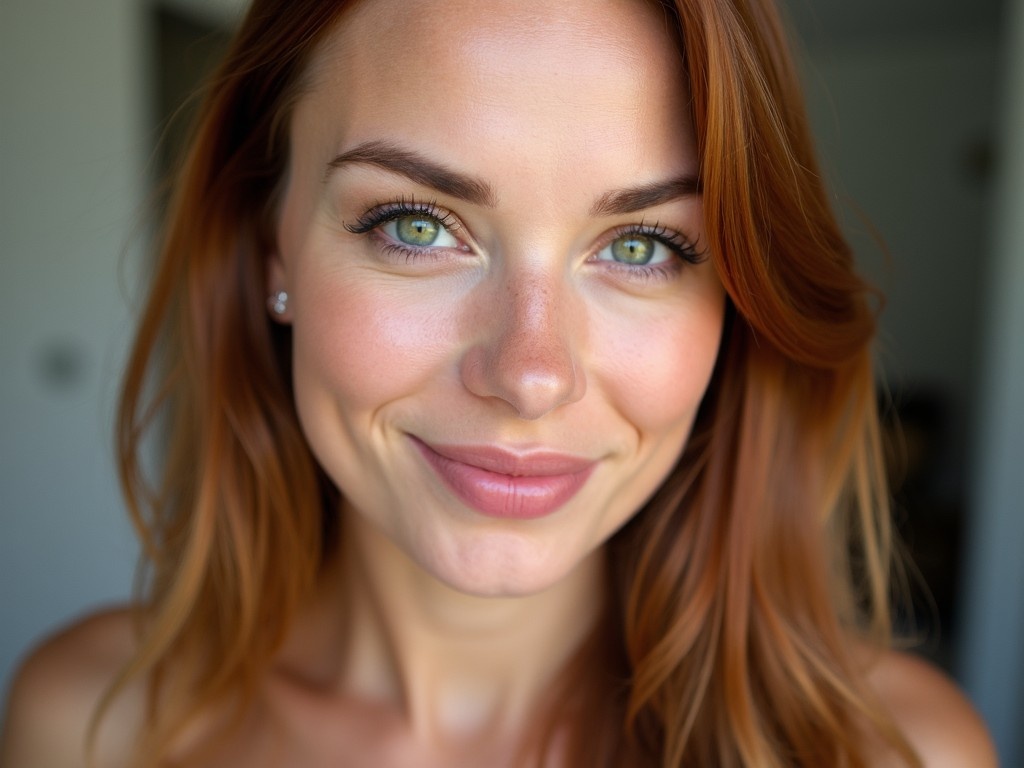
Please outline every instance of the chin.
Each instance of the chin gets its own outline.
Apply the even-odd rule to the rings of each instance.
[[[429,556],[414,558],[422,569],[451,589],[470,596],[497,598],[517,598],[540,594],[600,566],[600,548],[574,551],[558,542],[552,544],[536,541],[521,535],[506,533],[487,533],[445,542],[443,546],[431,549]]]

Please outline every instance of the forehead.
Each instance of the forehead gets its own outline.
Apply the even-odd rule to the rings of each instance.
[[[642,154],[680,157],[680,164],[693,166],[692,134],[681,51],[663,7],[653,0],[442,0],[360,0],[346,11],[309,63],[306,94],[295,116],[334,149],[367,140],[413,138],[425,148],[456,145],[469,158],[485,149],[489,161],[502,151],[528,151],[533,159],[571,172],[583,149],[595,160],[615,154],[639,162]]]
[[[314,72],[341,55],[353,66],[371,64],[382,77],[403,74],[401,53],[415,53],[454,70],[486,68],[494,74],[511,65],[504,73],[507,77],[526,76],[532,68],[545,75],[566,76],[592,68],[602,58],[609,74],[626,58],[639,68],[665,54],[678,60],[679,52],[666,11],[657,0],[423,0],[355,0],[342,15],[334,31],[323,44],[313,68]],[[604,56],[567,59],[562,53],[601,52]],[[533,54],[528,63],[516,54],[526,49]]]

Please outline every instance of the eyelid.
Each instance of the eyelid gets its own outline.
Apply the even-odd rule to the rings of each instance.
[[[618,238],[638,235],[650,238],[665,246],[683,261],[690,264],[698,264],[707,259],[707,250],[698,250],[699,240],[692,240],[680,231],[667,227],[656,220],[652,225],[641,220],[638,224],[632,224],[622,225],[614,228],[595,253],[608,246]]]
[[[461,233],[467,231],[458,216],[448,209],[440,206],[433,200],[423,202],[404,197],[377,203],[364,210],[353,222],[342,222],[343,228],[350,233],[364,237],[383,262],[424,266],[429,264],[452,263],[456,257],[460,261],[476,251],[471,239]],[[424,217],[434,219],[443,231],[443,241],[422,245],[406,242],[395,231],[398,222],[405,217]]]
[[[405,216],[424,215],[436,219],[448,232],[453,234],[463,229],[461,222],[452,212],[439,206],[433,201],[422,203],[411,198],[407,199],[403,197],[398,200],[375,204],[359,215],[354,223],[343,223],[344,229],[353,234],[365,234],[382,226]]]

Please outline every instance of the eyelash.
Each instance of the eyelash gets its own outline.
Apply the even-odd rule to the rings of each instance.
[[[699,250],[696,242],[692,242],[680,233],[659,223],[647,224],[642,221],[638,224],[621,226],[613,229],[609,236],[605,238],[589,259],[593,262],[600,262],[608,269],[615,271],[628,281],[642,285],[661,282],[669,282],[678,278],[687,266],[699,264],[706,260],[708,252]],[[675,258],[652,264],[630,264],[613,260],[600,259],[596,257],[620,238],[644,237],[652,240],[667,249]]]
[[[688,264],[695,265],[704,261],[707,255],[705,251],[698,250],[697,244],[692,242],[681,234],[656,222],[652,226],[642,222],[637,225],[628,225],[616,229],[609,243],[619,238],[633,236],[643,236],[659,242]]]
[[[450,212],[437,206],[432,200],[424,203],[402,197],[395,202],[376,205],[359,215],[354,223],[342,225],[348,232],[358,235],[371,234],[387,223],[408,216],[427,216],[436,220],[451,234],[455,234],[460,228],[459,220]],[[407,245],[389,240],[381,245],[387,254],[401,256],[410,261],[415,258],[422,258],[435,249]]]
[[[453,236],[460,228],[459,220],[450,212],[439,207],[432,200],[424,203],[404,197],[394,202],[375,205],[358,216],[355,222],[343,225],[348,232],[358,235],[369,234],[386,224],[406,216],[424,215],[436,220]],[[619,238],[633,236],[643,236],[662,244],[686,264],[695,265],[704,261],[707,254],[681,234],[658,223],[648,224],[642,223],[616,228],[598,252]],[[630,277],[642,281],[665,279],[677,275],[682,266],[679,262],[669,262],[653,265],[629,265],[618,262],[606,262],[614,268],[621,270]],[[387,254],[402,256],[408,260],[422,257],[435,249],[411,246],[389,240],[384,246]]]
[[[354,234],[364,234],[384,224],[404,216],[417,215],[426,215],[435,219],[450,231],[458,229],[459,225],[458,220],[449,212],[438,207],[434,202],[420,203],[412,199],[402,198],[395,202],[376,205],[361,214],[353,224],[344,224],[345,229]]]

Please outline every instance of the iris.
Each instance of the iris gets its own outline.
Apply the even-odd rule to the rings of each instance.
[[[396,219],[395,224],[396,237],[402,242],[414,246],[429,246],[434,244],[437,239],[441,229],[440,222],[431,217],[418,215],[416,216],[404,216]]]
[[[627,264],[644,265],[650,262],[654,255],[655,249],[655,243],[651,238],[640,235],[629,235],[615,240],[611,246],[611,253],[615,260]]]

